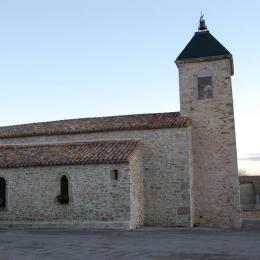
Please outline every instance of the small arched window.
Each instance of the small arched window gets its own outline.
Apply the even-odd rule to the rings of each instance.
[[[6,206],[6,182],[4,178],[0,177],[0,208],[5,208]]]
[[[111,171],[111,176],[113,180],[118,180],[118,171],[119,170],[115,169]]]
[[[64,175],[63,175],[60,180],[60,193],[57,197],[58,202],[62,204],[68,204],[69,202],[69,183],[68,178]]]
[[[198,99],[203,99],[212,98],[213,96],[212,76],[212,75],[210,71],[206,69],[203,69],[199,71],[197,75],[198,81]]]

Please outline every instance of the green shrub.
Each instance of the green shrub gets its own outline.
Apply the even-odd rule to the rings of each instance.
[[[68,204],[69,202],[69,197],[67,195],[61,194],[57,196],[57,201],[61,204]]]
[[[5,207],[5,203],[4,199],[0,198],[0,207]]]

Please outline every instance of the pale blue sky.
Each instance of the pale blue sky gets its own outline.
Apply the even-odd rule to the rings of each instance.
[[[260,1],[254,0],[242,1],[228,0],[209,1],[139,0],[95,0],[89,1],[67,0],[1,0],[0,5],[0,83],[1,90],[0,117],[0,125],[5,125],[83,117],[122,114],[179,111],[178,73],[174,61],[193,35],[197,28],[196,24],[201,10],[205,13],[206,22],[211,33],[234,55],[235,71],[233,78],[233,86],[236,122],[238,153],[239,158],[254,157],[254,160],[241,160],[243,167],[260,174],[260,119],[260,83],[259,75],[260,71],[260,19],[259,15]]]

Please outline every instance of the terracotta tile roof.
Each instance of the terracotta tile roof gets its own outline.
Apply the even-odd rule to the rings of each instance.
[[[99,164],[128,163],[131,157],[142,145],[140,141],[128,140],[115,140],[113,141],[78,142],[53,144],[37,145],[4,145],[0,146],[0,168],[9,168],[28,167],[47,166],[70,165]]]
[[[166,128],[187,127],[190,123],[190,119],[186,117],[181,117],[179,112],[172,112],[168,113],[142,114],[118,116],[105,117],[87,118],[66,120],[47,122],[18,125],[10,126],[0,127],[0,138],[24,137],[29,136],[54,135],[100,132],[122,130],[132,130],[155,129]]]

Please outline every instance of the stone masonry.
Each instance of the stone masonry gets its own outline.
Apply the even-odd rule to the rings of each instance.
[[[144,225],[173,226],[191,226],[190,209],[190,193],[189,172],[190,168],[189,159],[189,127],[183,128],[176,128],[149,130],[123,131],[116,131],[84,134],[40,136],[17,138],[0,139],[0,144],[38,144],[86,141],[134,139],[143,141],[142,156],[142,162],[144,182]]]
[[[203,226],[207,226],[240,227],[240,219],[239,186],[237,165],[235,132],[231,81],[231,72],[230,59],[227,57],[217,58],[210,59],[207,58],[203,59],[180,61],[176,62],[179,70],[181,113],[192,118],[192,127],[193,175],[192,203],[194,211],[194,225]],[[209,70],[212,74],[213,98],[205,99],[198,99],[197,81],[197,74],[204,69]]]
[[[140,153],[135,155],[129,164],[109,164],[74,166],[31,167],[23,168],[0,169],[0,176],[5,178],[7,182],[8,195],[6,208],[0,211],[0,226],[9,225],[21,224],[29,226],[57,226],[79,224],[80,226],[102,228],[108,227],[113,228],[135,228],[143,225],[143,196],[142,173],[139,162],[136,158],[140,157]],[[56,198],[59,193],[59,181],[62,175],[68,176],[69,182],[69,191],[70,203],[63,205],[59,204]],[[111,170],[118,169],[118,180],[111,179]],[[136,195],[135,189],[137,189],[138,195]]]

